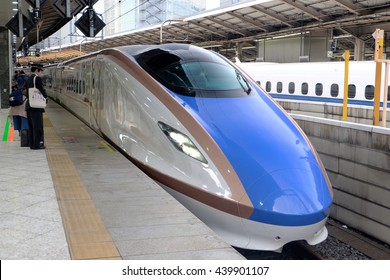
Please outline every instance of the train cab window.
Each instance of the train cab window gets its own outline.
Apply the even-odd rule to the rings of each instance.
[[[268,81],[266,83],[266,91],[269,92],[271,91],[271,83],[272,82]]]
[[[292,94],[295,92],[295,83],[294,82],[290,82],[288,87],[288,91],[291,95]]]
[[[315,86],[315,93],[317,96],[321,96],[323,93],[323,84],[321,83],[317,83]]]
[[[216,98],[221,97],[225,98],[230,97],[244,97],[249,96],[252,91],[250,84],[240,72],[221,57],[217,55],[200,48],[195,48],[184,44],[179,46],[171,46],[147,48],[144,52],[139,50],[134,57],[140,66],[164,86],[174,93],[187,96]]]
[[[301,88],[301,92],[303,95],[307,95],[308,93],[308,83],[304,82],[303,84],[302,82]]]
[[[373,85],[367,85],[365,88],[365,97],[367,100],[371,100],[374,99],[374,89],[375,89]]]
[[[277,92],[280,93],[282,92],[283,88],[283,83],[281,82],[277,82]]]
[[[332,97],[337,97],[339,93],[339,85],[337,84],[332,84],[330,89],[330,93]]]
[[[356,86],[352,84],[349,84],[348,87],[348,98],[355,98],[356,94]]]

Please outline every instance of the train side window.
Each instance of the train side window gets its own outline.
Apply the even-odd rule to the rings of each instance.
[[[323,92],[323,84],[321,83],[317,83],[315,86],[315,93],[317,96],[321,96]]]
[[[289,93],[292,94],[295,92],[295,83],[294,82],[290,82],[288,88]]]
[[[353,84],[349,84],[348,87],[348,98],[355,98],[356,94],[356,86]]]
[[[269,92],[271,91],[271,83],[272,82],[268,81],[266,83],[266,91]]]
[[[374,91],[375,87],[372,85],[367,85],[365,88],[365,97],[367,100],[371,100],[374,99]]]
[[[256,81],[258,85],[262,86],[261,85],[261,82],[260,81]]]
[[[332,84],[330,90],[331,96],[333,97],[337,97],[339,93],[339,85],[337,84]]]
[[[277,92],[280,93],[282,92],[283,88],[283,83],[281,82],[277,82]]]
[[[303,95],[307,95],[308,93],[308,83],[304,82],[303,84],[302,82],[301,88],[301,92]]]

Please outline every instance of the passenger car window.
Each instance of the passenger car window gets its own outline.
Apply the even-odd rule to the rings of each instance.
[[[332,97],[337,97],[339,93],[339,85],[337,84],[332,84],[330,89],[330,93]]]
[[[308,83],[304,82],[303,84],[302,82],[301,88],[301,92],[303,95],[307,95],[308,93]]]
[[[317,83],[315,86],[315,93],[317,96],[321,96],[323,92],[323,84],[321,83]]]
[[[280,93],[282,92],[283,88],[283,83],[281,82],[277,82],[277,92]]]
[[[390,86],[388,86],[388,99],[386,100],[390,101]]]
[[[269,92],[271,91],[271,83],[272,82],[268,81],[266,83],[266,91]]]
[[[348,87],[348,98],[355,98],[356,94],[356,86],[352,84],[349,84]]]
[[[367,100],[371,100],[374,99],[374,91],[375,87],[372,85],[367,85],[365,88],[365,97]]]
[[[295,83],[294,82],[290,82],[289,85],[288,90],[290,94],[293,94],[295,91]]]

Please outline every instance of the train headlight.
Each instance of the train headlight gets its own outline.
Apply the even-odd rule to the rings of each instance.
[[[178,150],[191,157],[204,163],[207,163],[207,161],[200,151],[190,139],[189,137],[173,128],[170,126],[162,122],[158,122],[158,124],[160,128],[172,143]]]

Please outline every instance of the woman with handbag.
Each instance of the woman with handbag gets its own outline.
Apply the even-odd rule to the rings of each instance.
[[[27,82],[27,86],[29,94],[26,105],[27,116],[29,124],[30,130],[30,149],[45,149],[44,140],[43,116],[44,108],[37,108],[33,106],[36,106],[29,103],[31,98],[30,93],[31,89],[38,89],[43,97],[47,100],[47,94],[44,88],[42,79],[39,75],[43,72],[43,65],[39,64],[31,64],[31,74]]]

